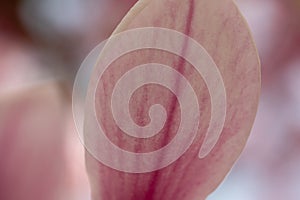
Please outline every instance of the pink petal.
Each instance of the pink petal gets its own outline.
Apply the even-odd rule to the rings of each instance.
[[[26,200],[41,199],[48,200],[69,198],[72,185],[66,163],[67,162],[65,148],[66,139],[65,128],[66,116],[65,114],[68,109],[62,97],[62,93],[59,89],[58,84],[52,83],[45,83],[37,86],[27,88],[10,95],[1,96],[0,101],[0,157],[1,161],[0,170],[0,199],[12,200],[21,199]]]
[[[167,65],[184,75],[196,92],[197,99],[199,103],[200,119],[197,134],[190,148],[177,160],[164,168],[146,173],[128,173],[116,170],[98,161],[93,157],[95,152],[86,153],[86,161],[92,189],[92,200],[109,199],[162,199],[166,200],[185,199],[205,199],[222,181],[240,154],[246,142],[256,114],[260,89],[260,68],[256,49],[245,21],[232,1],[228,0],[221,1],[213,0],[146,0],[138,2],[123,20],[114,34],[127,30],[144,27],[161,27],[175,30],[190,36],[203,46],[217,65],[224,82],[226,93],[226,118],[222,133],[216,144],[206,157],[199,159],[198,154],[205,137],[211,117],[211,110],[212,101],[206,84],[200,74],[194,69],[192,65],[175,55],[164,51],[151,49],[135,51],[120,57],[110,65],[101,78],[96,93],[96,111],[97,119],[111,142],[122,149],[138,153],[151,152],[157,150],[171,142],[175,136],[179,126],[181,111],[177,99],[168,89],[154,84],[149,84],[137,89],[133,94],[128,105],[132,119],[137,125],[146,126],[150,121],[148,114],[151,105],[160,104],[165,107],[167,116],[166,122],[162,130],[156,135],[147,139],[135,138],[125,134],[116,124],[113,118],[110,104],[112,92],[116,83],[124,73],[138,65],[153,62]],[[106,154],[121,165],[141,165],[140,162],[129,163],[122,155],[115,155],[108,150],[95,154]],[[97,132],[91,124],[89,116],[93,113],[88,106],[85,128],[86,133]],[[88,96],[88,103],[93,99],[93,87],[97,82],[98,77],[96,72],[91,81]],[[102,145],[101,141],[95,141],[87,136],[86,142],[95,145]],[[143,80],[147,78],[147,74],[132,79]],[[110,39],[105,49],[114,44]],[[190,46],[182,45],[182,51]],[[155,160],[159,166],[161,160]],[[118,99],[116,103],[120,103],[122,99]],[[179,92],[186,91],[179,88]],[[185,105],[190,103],[186,100]],[[95,72],[99,69],[100,63]]]

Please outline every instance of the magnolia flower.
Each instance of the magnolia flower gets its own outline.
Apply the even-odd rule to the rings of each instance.
[[[226,117],[223,131],[213,147],[204,157],[199,158],[198,154],[205,140],[213,110],[213,104],[208,86],[202,76],[195,70],[193,65],[178,56],[161,50],[145,49],[122,56],[112,64],[101,79],[96,95],[96,113],[108,137],[116,146],[131,152],[144,153],[158,150],[169,143],[176,137],[182,114],[187,111],[180,107],[178,98],[169,89],[153,84],[145,85],[134,92],[128,105],[132,120],[138,125],[145,126],[152,122],[148,114],[152,105],[159,104],[164,106],[166,117],[164,125],[157,135],[144,139],[128,136],[115,124],[109,105],[114,85],[123,74],[137,65],[156,62],[170,66],[184,76],[194,89],[199,106],[198,110],[200,114],[199,122],[193,142],[179,158],[165,167],[145,173],[132,173],[119,171],[99,162],[87,148],[86,163],[89,176],[93,200],[104,199],[203,199],[213,191],[224,178],[243,149],[253,122],[257,106],[260,85],[259,64],[255,48],[247,26],[236,7],[230,0],[219,2],[215,0],[180,0],[144,0],[138,2],[127,15],[115,31],[114,35],[134,28],[155,27],[168,28],[189,36],[203,46],[218,68],[224,82],[226,95]],[[82,166],[72,158],[81,154],[77,144],[71,136],[74,132],[74,127],[69,121],[69,103],[65,101],[59,85],[51,82],[29,88],[28,90],[0,98],[0,152],[1,156],[0,177],[0,199],[82,199],[82,193],[87,187]],[[138,166],[139,162],[130,162],[119,155],[115,155],[108,151],[104,153],[121,165]],[[179,49],[186,57],[190,43],[183,43]],[[86,119],[85,124],[85,132],[96,132]],[[191,99],[188,94],[182,103],[190,109]],[[181,95],[184,91],[178,82],[177,94]],[[164,160],[164,153],[160,159],[154,161],[158,166]],[[1,74],[13,74],[1,68]],[[107,43],[106,50],[113,45],[111,40]],[[142,80],[148,78],[145,74],[138,77]],[[94,74],[91,83],[99,78]],[[115,24],[121,16],[112,19]],[[91,100],[93,96],[87,95],[87,101]],[[209,79],[213,84],[218,79]],[[119,10],[124,12],[126,5]],[[109,30],[102,34],[108,35]],[[22,84],[24,80],[16,82]],[[90,114],[87,108],[86,115]],[[178,76],[170,77],[172,80]],[[24,70],[28,74],[29,70]]]
[[[119,42],[112,37],[107,43],[91,78],[87,96],[87,103],[84,128],[84,139],[87,150],[86,161],[91,187],[93,200],[108,199],[205,199],[222,181],[240,154],[247,140],[256,112],[260,88],[260,73],[258,57],[248,28],[234,3],[230,0],[221,1],[213,0],[182,0],[144,0],[138,2],[125,17],[112,36],[116,36],[127,30],[135,30],[135,28],[156,27],[171,29],[188,36],[203,46],[218,68],[223,80],[226,97],[226,116],[224,126],[219,138],[205,136],[212,116],[216,110],[220,110],[212,99],[212,94],[209,87],[217,88],[218,78],[204,79],[195,69],[193,65],[182,58],[196,52],[187,50],[193,45],[189,41],[182,41],[179,51],[183,53],[181,58],[171,53],[156,49],[142,49],[122,55],[116,60],[99,76],[104,60],[112,53],[120,52],[126,43]],[[191,118],[187,120],[193,124],[194,120],[200,122],[196,129],[196,136],[191,145],[177,160],[159,169],[142,173],[131,171],[130,167],[134,168],[152,162],[158,166],[167,159],[169,155],[161,154],[158,159],[149,161],[137,156],[132,161],[126,160],[127,152],[144,153],[156,151],[169,144],[176,136],[177,131],[181,130],[182,114],[187,111],[181,105],[189,105],[193,108],[189,112],[199,111],[200,115],[197,119]],[[138,88],[132,94],[127,106],[123,104],[128,91],[118,90],[121,96],[114,100],[115,90],[116,85],[124,89],[137,83],[159,77],[163,80],[179,80],[179,75],[166,75],[164,70],[161,70],[162,75],[151,76],[151,69],[156,70],[155,65],[139,75],[132,76],[118,85],[118,81],[129,71],[133,71],[135,66],[142,65],[148,63],[159,63],[170,66],[186,78],[195,92],[199,107],[193,107],[193,96],[178,97],[187,91],[188,87],[183,88],[181,80],[176,82],[177,88],[175,92],[160,85],[149,83]],[[153,126],[151,130],[159,130],[157,135],[142,138],[134,137],[124,130],[132,122],[141,127]],[[166,38],[165,42],[160,40],[162,35],[156,34],[155,29],[149,39],[137,34],[134,42],[128,35],[128,46],[145,41],[151,41],[156,45],[161,43],[177,45],[176,41]],[[100,134],[97,125],[93,124],[93,116],[98,121],[107,138],[118,148],[125,150],[125,153],[116,154],[109,146],[101,147],[105,144],[90,135]],[[205,143],[209,139],[209,143],[217,143],[203,156],[198,157],[200,147]],[[116,104],[129,107],[129,118],[125,117],[126,109],[122,111],[113,108]],[[159,104],[165,108],[164,112],[159,111],[150,106]],[[116,168],[104,162],[105,158],[111,158],[111,163],[118,164]],[[134,135],[145,134],[146,129],[136,128],[141,131]],[[165,122],[162,129],[160,121],[155,122],[156,117]],[[220,90],[215,90],[221,102]],[[203,60],[202,64],[212,67],[209,63]],[[122,129],[116,123],[124,124]],[[203,55],[199,56],[199,60],[204,59]],[[122,171],[123,166],[129,171]],[[211,80],[213,85],[207,85]],[[188,130],[182,134],[189,134]]]

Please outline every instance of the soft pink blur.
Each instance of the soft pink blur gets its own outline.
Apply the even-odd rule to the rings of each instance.
[[[299,155],[300,151],[300,78],[300,0],[238,0],[237,3],[248,22],[257,45],[262,65],[262,91],[259,109],[254,126],[245,150],[231,173],[223,184],[208,200],[220,199],[267,200],[280,200],[284,199],[297,200],[300,198],[300,159]]]
[[[0,195],[0,199],[10,200],[21,199],[70,199],[81,200],[89,198],[89,188],[84,165],[83,147],[78,140],[72,119],[71,106],[71,91],[75,73],[86,54],[97,44],[110,35],[114,28],[136,0],[125,1],[107,0],[88,1],[70,0],[65,1],[53,0],[42,0],[37,3],[27,0],[6,1],[0,2]],[[300,123],[300,0],[237,0],[237,3],[248,22],[258,47],[262,65],[262,93],[260,105],[255,124],[247,146],[240,159],[231,173],[218,190],[207,199],[212,200],[226,199],[235,200],[280,200],[284,199],[299,200],[300,194]]]

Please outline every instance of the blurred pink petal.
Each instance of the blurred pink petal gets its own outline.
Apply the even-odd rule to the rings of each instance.
[[[70,153],[65,149],[71,145],[66,146],[66,144],[71,144],[67,140],[73,137],[67,136],[66,131],[71,131],[66,129],[67,115],[68,107],[58,84],[57,83],[49,82],[29,88],[25,90],[20,90],[14,94],[2,96],[0,100],[0,157],[1,161],[0,170],[0,199],[11,200],[17,200],[22,199],[26,200],[41,199],[47,200],[80,199],[80,193],[79,187],[83,192],[88,190],[81,186],[75,186],[76,182],[84,183],[84,172],[83,163],[69,158],[74,152]],[[73,169],[80,168],[76,173],[77,178],[73,179],[74,174]],[[73,150],[78,149],[78,142],[77,145],[72,145]],[[69,166],[76,163],[76,168],[73,166]],[[74,190],[75,187],[78,193]]]
[[[6,37],[0,37],[0,60],[1,58],[0,67],[0,95],[7,94],[5,93],[10,92],[13,90],[19,89],[26,86],[29,86],[38,81],[40,81],[42,76],[46,77],[48,74],[42,74],[35,56],[32,50],[29,46],[25,45],[23,41],[16,38]]]

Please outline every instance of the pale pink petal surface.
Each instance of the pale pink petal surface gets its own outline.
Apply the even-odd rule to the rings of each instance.
[[[190,64],[173,54],[167,52],[150,49],[139,50],[122,56],[111,65],[104,73],[100,80],[96,93],[96,116],[111,142],[123,149],[135,152],[149,152],[157,150],[169,143],[175,136],[180,120],[180,114],[185,111],[180,109],[176,97],[167,89],[154,84],[145,85],[134,92],[128,106],[133,121],[139,125],[144,126],[149,123],[148,109],[154,104],[160,104],[165,107],[168,117],[162,130],[156,135],[147,139],[135,138],[125,134],[115,123],[110,105],[111,97],[115,85],[120,78],[126,72],[138,65],[153,62],[164,64],[170,66],[186,77],[190,84],[195,90],[199,102],[200,122],[196,137],[190,148],[177,160],[168,166],[159,170],[147,173],[127,173],[115,170],[99,162],[88,152],[86,160],[92,189],[92,200],[109,199],[204,199],[215,189],[224,178],[241,152],[246,142],[256,113],[260,89],[260,73],[258,56],[248,28],[245,21],[232,1],[202,0],[196,1],[154,0],[152,1],[139,1],[123,20],[115,32],[116,33],[135,28],[152,27],[158,27],[172,29],[188,35],[202,45],[215,62],[223,79],[226,92],[227,110],[224,128],[216,145],[206,157],[199,159],[198,154],[211,118],[211,104],[210,95],[203,79]],[[111,155],[113,160],[119,160],[120,165],[128,164],[121,156]],[[95,131],[89,124],[89,120],[86,118],[85,131],[90,132]],[[99,77],[93,76],[91,80],[91,85],[96,84]],[[87,99],[93,98],[93,91],[90,87]],[[143,75],[135,79],[146,79],[148,75]],[[139,163],[129,163],[133,165],[139,165]],[[186,47],[182,45],[183,53]],[[87,138],[90,142],[93,138]],[[110,44],[108,40],[107,49]]]

